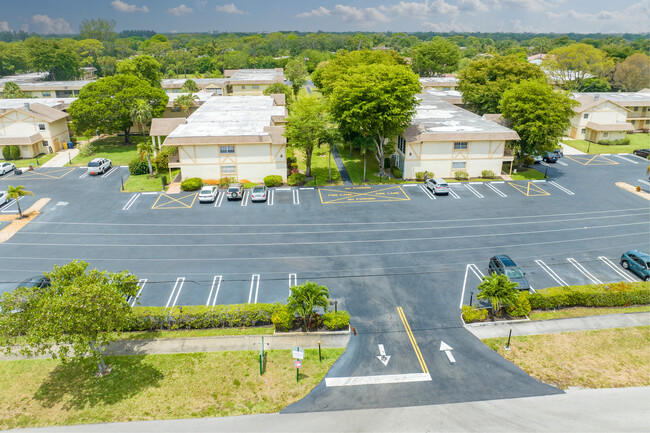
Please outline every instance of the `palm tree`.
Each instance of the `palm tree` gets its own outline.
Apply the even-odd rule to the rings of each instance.
[[[151,156],[154,152],[153,144],[147,141],[143,141],[143,142],[137,145],[137,151],[141,158],[147,157],[149,173],[150,176],[153,176],[153,172],[151,160]]]
[[[184,112],[187,117],[191,109],[195,107],[195,101],[198,100],[198,96],[197,96],[192,93],[188,93],[190,94],[181,95],[174,99],[173,104],[174,107],[179,108]]]
[[[509,305],[515,302],[517,295],[517,291],[514,289],[519,285],[516,283],[511,281],[506,275],[493,273],[489,276],[482,276],[482,282],[478,285],[479,292],[477,295],[477,299],[486,299],[490,301],[492,305],[494,315],[496,316],[500,314],[500,310],[502,306]]]
[[[291,294],[287,300],[287,304],[295,314],[297,312],[304,321],[305,330],[309,330],[315,307],[322,307],[326,312],[329,306],[329,291],[327,287],[318,285],[317,283],[306,281],[304,284],[291,287]]]
[[[146,143],[146,126],[152,119],[153,115],[153,111],[151,105],[147,103],[147,101],[141,99],[137,99],[133,107],[131,107],[130,114],[133,122],[139,124],[142,130],[143,138]]]
[[[30,196],[34,196],[33,192],[25,190],[23,185],[21,185],[14,187],[8,184],[7,189],[7,198],[16,200],[19,213],[19,218],[22,219],[23,217],[22,211],[18,200],[20,197],[29,195]]]
[[[363,155],[364,164],[363,177],[363,181],[367,181],[366,174],[366,166],[367,154],[373,151],[375,147],[374,141],[370,138],[361,136],[356,136],[353,141],[356,147],[358,147],[361,155]]]

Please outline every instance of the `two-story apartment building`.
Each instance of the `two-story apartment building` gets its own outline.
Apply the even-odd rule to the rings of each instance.
[[[581,105],[574,108],[575,115],[571,120],[571,127],[567,134],[570,138],[586,140],[593,142],[598,142],[602,140],[611,140],[624,139],[627,133],[635,131],[633,125],[627,121],[629,109],[607,98],[602,98],[600,94],[583,94],[576,99]]]
[[[176,159],[170,159],[169,167],[180,168],[182,178],[198,177],[204,179],[217,179],[228,177],[260,183],[267,175],[278,175],[286,180],[286,139],[283,135],[286,113],[284,94],[270,96],[235,96],[224,98],[216,96],[208,99],[183,122],[180,118],[173,130],[161,130],[157,135],[167,135],[162,146],[178,146],[178,154]]]
[[[22,158],[30,158],[42,153],[51,153],[60,150],[62,146],[70,140],[66,112],[37,103],[25,103],[22,107],[8,108],[0,111],[0,148],[5,146],[14,145],[20,148]],[[3,155],[0,151],[0,159]]]
[[[632,125],[634,131],[641,131],[645,129],[650,129],[650,92],[646,91],[638,92],[605,92],[583,93],[573,93],[573,98],[580,102],[581,106],[592,106],[599,101],[608,100],[618,105],[627,109],[627,112],[625,120]]]
[[[479,177],[483,170],[491,170],[497,175],[501,173],[503,162],[511,162],[513,158],[512,153],[505,146],[507,140],[519,140],[518,133],[497,123],[490,121],[430,94],[425,93],[417,96],[422,100],[410,125],[406,130],[405,134],[397,139],[397,156],[396,165],[402,170],[404,178],[416,178],[415,173],[427,171],[437,177],[453,177],[456,171],[465,171],[472,177]]]

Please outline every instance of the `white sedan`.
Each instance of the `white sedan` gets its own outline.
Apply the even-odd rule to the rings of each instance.
[[[204,202],[214,202],[216,199],[218,195],[218,190],[217,186],[204,186],[201,190],[198,196],[199,202],[203,203]]]
[[[15,165],[11,163],[5,162],[1,163],[0,164],[0,174],[3,175],[9,172],[11,172],[15,170]]]
[[[0,191],[0,206],[1,206],[8,202],[7,192],[5,191]]]

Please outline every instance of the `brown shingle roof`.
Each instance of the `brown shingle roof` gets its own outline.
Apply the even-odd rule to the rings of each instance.
[[[177,118],[153,118],[150,130],[150,136],[167,136],[178,126],[186,123],[186,118],[182,117]]]

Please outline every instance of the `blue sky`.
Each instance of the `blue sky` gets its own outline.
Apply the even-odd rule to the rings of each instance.
[[[650,0],[472,0],[424,0],[418,1],[370,0],[159,0],[1,0],[0,17],[0,30],[23,30],[41,33],[77,33],[81,20],[95,18],[114,19],[117,23],[116,30],[143,29],[164,32],[220,31],[225,32],[268,32],[282,30],[315,31],[476,31],[584,33],[601,32],[647,32],[650,27]]]

